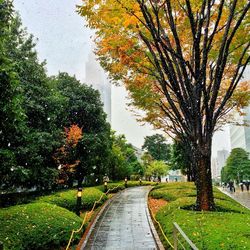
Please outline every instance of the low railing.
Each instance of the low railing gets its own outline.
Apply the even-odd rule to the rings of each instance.
[[[178,246],[181,246],[181,249],[190,249],[195,250],[199,250],[195,245],[188,237],[176,222],[174,222],[173,225],[173,230],[174,246],[174,250],[176,250],[180,249]],[[186,243],[182,243],[182,241],[178,238],[179,234],[180,234],[185,241],[185,242]],[[188,247],[185,247],[184,244],[188,245]]]

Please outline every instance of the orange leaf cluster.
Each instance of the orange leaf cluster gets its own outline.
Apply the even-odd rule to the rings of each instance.
[[[82,128],[79,128],[78,125],[73,124],[69,129],[67,128],[65,128],[66,140],[66,141],[68,144],[73,146],[74,148],[78,143],[78,142],[82,137]]]

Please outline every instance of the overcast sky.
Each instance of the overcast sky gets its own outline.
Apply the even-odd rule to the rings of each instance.
[[[60,71],[64,71],[75,76],[84,83],[85,75],[85,64],[87,61],[88,55],[91,49],[91,38],[93,32],[84,26],[84,19],[75,12],[77,4],[82,2],[79,0],[14,0],[15,9],[19,11],[23,24],[34,37],[38,38],[37,49],[40,60],[47,60],[47,68],[49,75],[56,74]],[[123,87],[113,87],[112,106],[112,127],[119,133],[125,134],[128,141],[140,148],[145,136],[156,133],[149,125],[141,127],[138,123],[135,118],[126,108],[126,104],[128,101]],[[229,131],[227,127],[226,132],[220,132],[215,135],[213,150],[215,152],[221,149],[226,149],[230,150],[229,135]]]

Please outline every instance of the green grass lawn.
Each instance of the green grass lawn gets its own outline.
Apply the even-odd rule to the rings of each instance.
[[[38,200],[40,202],[44,202],[57,205],[58,206],[65,208],[71,211],[75,211],[76,207],[76,196],[77,192],[75,188],[74,190],[70,190],[58,192],[55,193],[50,195],[39,197]],[[86,210],[91,209],[95,201],[99,199],[103,194],[103,193],[99,188],[95,187],[85,187],[87,188],[83,188],[82,195],[82,210]],[[103,204],[107,199],[107,195],[104,195],[99,205]]]
[[[191,209],[195,203],[195,186],[191,183],[171,183],[158,185],[150,194],[153,198],[161,198],[169,201],[168,204],[163,207],[157,212],[156,217],[161,224],[167,237],[173,242],[172,231],[173,233],[173,222],[177,222],[178,224],[199,249],[209,250],[222,249],[232,249],[236,250],[245,249],[250,249],[250,211],[239,204],[229,197],[219,191],[218,189],[214,188],[214,192],[216,207],[216,211],[212,212],[199,212],[191,210]]]
[[[82,219],[73,213],[65,209],[58,206],[47,203],[36,202],[34,203],[14,206],[6,208],[0,209],[0,241],[2,241],[4,245],[4,249],[8,250],[39,249],[43,250],[60,249],[60,246],[67,244],[72,230],[80,227]],[[76,235],[76,240],[79,240],[80,236]]]

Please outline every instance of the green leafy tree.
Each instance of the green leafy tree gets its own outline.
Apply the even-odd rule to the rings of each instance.
[[[142,156],[141,158],[142,162],[143,170],[145,171],[143,171],[146,178],[146,179],[150,181],[151,175],[148,175],[148,172],[146,171],[149,166],[153,161],[154,160],[152,156],[147,152],[145,152]]]
[[[170,148],[171,148],[170,144],[167,143],[166,140],[163,135],[159,134],[157,134],[150,136],[146,136],[144,140],[144,145],[143,143],[142,149],[147,151],[155,160],[161,160],[166,162],[170,160]]]
[[[97,179],[100,181],[105,172],[109,162],[109,156],[111,149],[110,126],[106,121],[106,115],[103,110],[103,105],[100,99],[100,93],[89,86],[83,84],[74,77],[70,76],[64,72],[60,72],[57,76],[51,77],[51,88],[66,100],[64,108],[65,107],[60,116],[61,122],[63,126],[68,127],[74,124],[82,128],[84,135],[77,145],[76,150],[76,158],[79,160],[74,177],[78,180],[78,184],[80,186],[85,176],[91,182]]]
[[[235,180],[239,182],[243,180],[248,180],[250,177],[250,166],[249,153],[244,150],[245,149],[239,148],[234,148],[231,152],[227,160],[225,165],[222,170],[222,180],[223,182],[227,182],[230,180]]]
[[[65,100],[60,99],[57,94],[53,93],[52,89],[49,87],[49,83],[45,68],[45,63],[40,63],[35,48],[35,44],[33,36],[29,34],[22,26],[20,17],[17,14],[13,16],[7,39],[6,52],[7,57],[14,62],[14,68],[19,80],[19,88],[22,98],[21,106],[25,115],[25,128],[20,136],[15,150],[16,162],[13,172],[22,172],[26,178],[20,178],[26,181],[13,184],[16,186],[20,185],[25,187],[50,188],[56,180],[58,171],[57,167],[52,158],[53,152],[61,143],[61,139],[60,135],[62,128],[57,125],[54,118],[61,109],[62,104]]]
[[[163,176],[167,174],[169,169],[168,165],[165,165],[167,164],[163,161],[159,161],[155,160],[154,161],[153,160],[147,168],[146,171],[146,175],[149,176],[153,176],[155,178],[157,177],[159,181],[161,180],[161,176]]]
[[[8,57],[8,39],[10,35],[10,30],[13,20],[13,7],[11,1],[1,0],[0,3],[0,174],[1,176],[0,185],[4,188],[12,187],[14,185],[18,185],[27,179],[27,171],[17,164],[17,152],[19,143],[22,139],[22,135],[26,129],[25,124],[25,114],[22,105],[23,100],[20,89],[20,82],[15,67],[14,61]]]
[[[132,174],[136,175],[140,175],[143,171],[135,153],[135,150],[131,144],[127,142],[125,136],[123,135],[116,135],[113,131],[112,138],[112,150],[110,166],[110,175],[112,179],[116,180],[120,180],[125,178],[126,177],[130,178]]]
[[[187,176],[187,180],[190,181],[194,181],[195,179],[195,174],[193,164],[193,159],[192,159],[190,146],[188,143],[184,143],[184,141],[176,140],[174,140],[174,142],[171,148],[171,161],[170,166],[171,164],[171,169],[175,170],[180,169],[182,173],[183,174]]]

